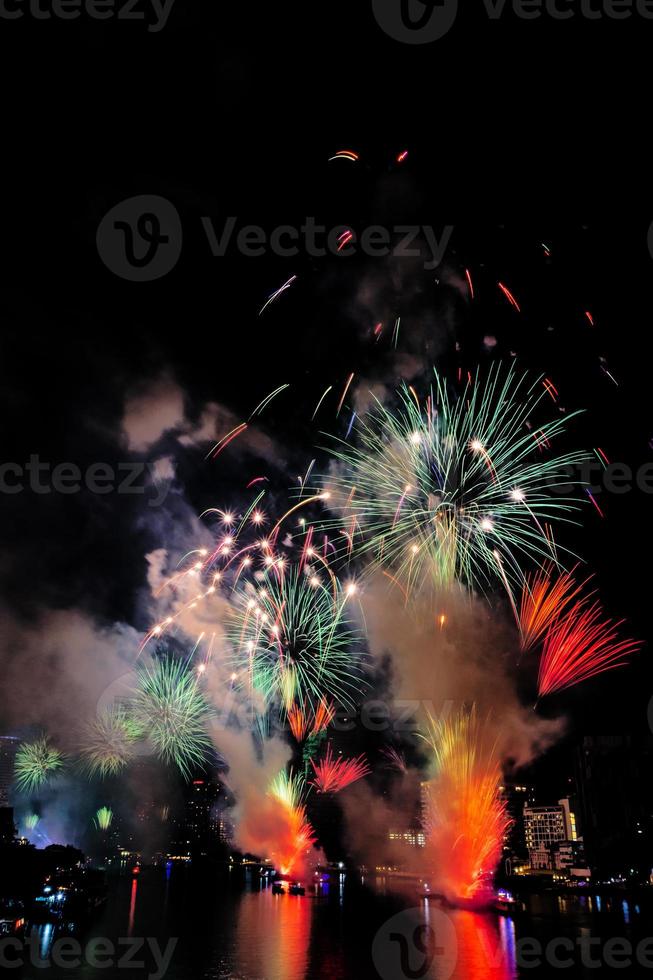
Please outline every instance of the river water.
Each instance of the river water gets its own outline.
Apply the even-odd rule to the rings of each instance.
[[[23,963],[6,976],[45,980],[109,980],[257,980],[340,980],[433,978],[437,980],[512,980],[524,977],[598,977],[599,970],[620,976],[653,976],[653,924],[650,906],[621,897],[534,895],[527,900],[527,911],[514,917],[446,910],[420,897],[415,886],[404,886],[404,894],[396,894],[382,877],[362,882],[353,876],[332,878],[328,884],[307,886],[307,896],[273,895],[267,883],[236,868],[231,873],[181,867],[167,870],[145,869],[136,879],[129,876],[111,880],[108,902],[85,927],[70,927],[80,955],[52,957],[64,934],[59,927],[44,925],[33,929],[29,948],[12,950],[6,959]],[[34,963],[37,951],[42,963]]]

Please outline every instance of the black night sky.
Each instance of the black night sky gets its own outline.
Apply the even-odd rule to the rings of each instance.
[[[628,665],[541,701],[540,716],[567,719],[556,744],[523,773],[547,803],[572,790],[582,736],[629,735],[645,746],[651,735],[650,558],[653,548],[653,416],[651,405],[653,236],[650,185],[638,187],[646,114],[636,94],[646,90],[652,21],[520,19],[510,12],[493,21],[480,3],[435,44],[406,45],[386,36],[374,19],[370,3],[228,5],[175,0],[165,27],[149,32],[145,21],[0,18],[0,78],[3,88],[0,331],[0,473],[0,733],[26,734],[48,726],[66,744],[66,718],[93,705],[121,664],[126,672],[151,621],[151,555],[164,548],[177,555],[194,546],[199,514],[211,507],[239,509],[247,482],[265,475],[268,510],[281,512],[312,459],[317,473],[327,465],[323,428],[344,434],[354,401],[337,421],[334,407],[348,380],[388,391],[435,366],[453,379],[498,361],[550,378],[559,393],[551,412],[575,413],[561,446],[593,451],[594,506],[587,499],[578,524],[558,531],[557,539],[582,558],[579,576],[591,575],[606,612],[643,645]],[[270,236],[281,225],[301,228],[309,218],[328,229],[423,225],[450,236],[441,264],[428,270],[420,257],[333,254],[245,255],[232,242],[223,256],[212,255],[206,221],[219,232],[231,217]],[[96,235],[106,212],[141,194],[168,200],[179,215],[184,239],[174,268],[154,281],[131,281],[114,273],[99,254]],[[138,493],[38,492],[23,471],[34,455],[50,469],[67,462],[84,474],[97,464],[135,473]],[[246,435],[211,460],[206,453],[275,388],[291,386],[269,404]],[[607,489],[597,450],[627,471],[623,492]],[[374,739],[360,730],[343,742],[349,754],[376,750]],[[318,398],[332,384],[331,403],[316,424],[310,420]],[[385,695],[388,680],[381,669],[370,683],[370,697]],[[87,648],[98,683],[79,681]],[[489,601],[499,617],[511,618],[499,588]],[[518,683],[523,701],[532,696],[534,677],[526,673]],[[297,280],[261,313],[267,298],[293,276]],[[329,159],[343,149],[355,151],[356,162]],[[398,316],[402,325],[395,350],[391,332]],[[145,422],[128,413],[145,405]]]

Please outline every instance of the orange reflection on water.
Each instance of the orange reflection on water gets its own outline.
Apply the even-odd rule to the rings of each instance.
[[[131,937],[133,933],[135,910],[138,887],[138,879],[134,878],[132,881],[129,912],[128,927],[127,936]]]
[[[517,976],[514,923],[512,919],[467,911],[456,911],[450,913],[455,927],[457,940],[457,961],[452,977],[456,980],[514,980]]]
[[[270,890],[246,893],[239,904],[235,948],[238,952],[238,970],[247,976],[264,977],[268,980],[302,980],[306,972],[310,940],[313,899],[309,896],[307,888],[307,896],[272,895]]]

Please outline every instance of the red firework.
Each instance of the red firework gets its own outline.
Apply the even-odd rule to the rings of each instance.
[[[311,783],[322,793],[336,793],[357,780],[370,773],[364,754],[352,759],[333,758],[330,744],[323,759],[317,764],[311,759],[316,779]]]
[[[603,618],[601,606],[598,601],[588,605],[586,599],[574,604],[569,611],[550,630],[545,639],[539,671],[538,687],[539,697],[567,688],[604,672],[626,664],[629,656],[640,648],[641,643],[631,640],[618,640],[618,630],[624,620],[616,622]]]
[[[548,564],[532,575],[525,576],[518,622],[521,638],[521,648],[525,651],[537,645],[561,616],[572,601],[577,597],[585,583],[576,584],[573,577],[574,569],[570,572],[565,572],[554,578],[553,566]]]

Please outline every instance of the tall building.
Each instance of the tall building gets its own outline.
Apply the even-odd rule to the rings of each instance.
[[[229,801],[224,785],[220,781],[209,778],[197,778],[186,786],[183,811],[176,822],[173,843],[178,854],[209,853],[219,844],[226,845],[231,837],[231,825],[225,812]]]
[[[0,844],[9,844],[14,841],[16,833],[16,828],[14,822],[14,813],[13,808],[4,806],[0,808]]]
[[[505,841],[507,852],[512,861],[524,861],[527,857],[524,820],[524,807],[533,805],[535,801],[535,791],[532,785],[521,782],[506,781],[500,788],[502,798],[505,802],[507,811],[511,821],[511,825]]]
[[[604,877],[616,875],[630,876],[635,872],[643,882],[649,879],[653,863],[652,851],[653,833],[653,781],[642,777],[642,773],[650,772],[653,765],[653,738],[649,735],[595,735],[584,737],[576,751],[576,783],[584,838],[588,862],[595,872]]]
[[[10,789],[14,779],[14,771],[15,759],[20,740],[11,736],[0,736],[0,807],[6,807],[9,802]]]
[[[564,799],[554,806],[524,806],[523,813],[526,846],[528,851],[531,870],[553,870],[555,866],[555,854],[560,841],[576,842],[578,838],[575,820],[575,816],[570,809],[569,800]]]
[[[419,818],[421,826],[425,839],[427,839],[429,834],[430,814],[431,801],[430,792],[430,785],[429,781],[420,781]]]

